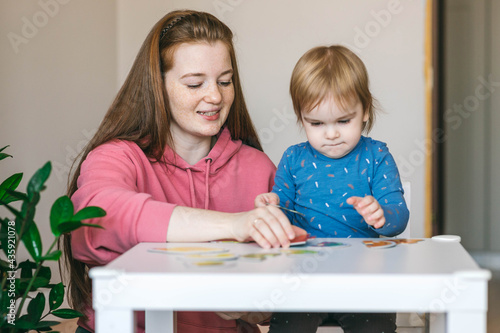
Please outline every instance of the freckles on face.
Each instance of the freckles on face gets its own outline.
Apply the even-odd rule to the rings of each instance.
[[[214,43],[186,43],[179,45],[174,53],[173,66],[165,75],[165,81],[167,93],[169,100],[169,105],[173,120],[171,125],[171,129],[174,139],[179,136],[188,137],[204,138],[216,135],[224,124],[227,118],[234,99],[234,89],[232,81],[233,72],[231,59],[227,48],[222,42],[218,41]]]

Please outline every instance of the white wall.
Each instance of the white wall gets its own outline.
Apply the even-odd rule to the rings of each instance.
[[[246,99],[267,153],[277,164],[285,148],[305,138],[296,125],[288,93],[289,78],[294,64],[305,51],[316,45],[341,43],[354,49],[364,60],[371,76],[372,90],[386,111],[379,116],[371,136],[387,142],[400,167],[403,177],[412,182],[412,232],[415,237],[423,237],[424,201],[424,99],[423,60],[424,2],[407,0],[310,1],[220,0],[209,1],[193,0],[176,1],[154,0],[143,2],[132,0],[46,0],[32,1],[4,0],[0,3],[0,146],[11,144],[9,151],[15,158],[0,162],[0,181],[17,171],[25,172],[24,188],[29,177],[48,160],[52,161],[54,169],[38,209],[37,220],[47,244],[51,239],[48,221],[50,205],[65,192],[67,175],[72,160],[95,130],[124,79],[143,40],[155,22],[167,12],[175,8],[191,8],[212,12],[233,29]],[[24,40],[17,45],[9,40],[14,34]]]
[[[316,45],[342,44],[352,48],[364,60],[370,75],[373,94],[381,102],[384,112],[379,115],[372,136],[387,143],[397,162],[404,179],[412,182],[412,236],[424,237],[424,170],[425,156],[424,95],[424,1],[399,0],[360,0],[356,1],[328,0],[291,1],[287,0],[220,0],[206,1],[194,0],[162,1],[158,0],[148,1],[148,6],[133,0],[118,0],[118,43],[119,83],[123,81],[144,38],[156,21],[170,10],[187,8],[208,11],[220,18],[233,30],[246,101],[257,127],[266,152],[277,164],[283,151],[290,145],[306,139],[297,126],[288,92],[289,79],[295,63],[305,51]]]
[[[49,213],[52,202],[65,193],[68,173],[73,159],[97,127],[117,91],[116,40],[116,5],[114,1],[86,0],[52,0],[32,1],[2,0],[0,5],[0,147],[10,145],[7,152],[15,157],[0,161],[0,182],[15,172],[24,172],[24,179],[19,188],[25,190],[27,182],[34,172],[48,161],[52,161],[53,170],[39,204],[36,218],[46,249],[53,240],[49,225]],[[0,217],[13,216],[2,209]]]

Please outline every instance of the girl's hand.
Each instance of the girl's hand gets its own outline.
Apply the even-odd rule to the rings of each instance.
[[[280,199],[279,201],[279,196],[275,193],[271,192],[269,193],[264,193],[260,194],[256,197],[254,202],[255,208],[265,206],[269,204],[279,205]]]
[[[354,196],[347,199],[347,203],[353,205],[357,212],[363,217],[367,224],[372,226],[377,229],[383,227],[385,223],[385,219],[384,212],[378,201],[372,196],[360,197],[356,197]]]
[[[278,208],[264,203],[264,205],[247,212],[241,213],[235,213],[236,221],[230,225],[233,227],[231,231],[234,238],[239,241],[245,241],[252,238],[260,246],[267,249],[280,247],[287,248],[289,247],[291,239],[295,238],[296,234],[295,230],[300,228],[294,229],[285,214]]]

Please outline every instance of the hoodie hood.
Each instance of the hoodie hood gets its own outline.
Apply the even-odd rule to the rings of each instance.
[[[210,151],[208,155],[193,165],[189,164],[169,147],[167,147],[164,155],[167,166],[167,172],[172,173],[173,177],[180,176],[178,173],[186,173],[188,180],[191,202],[191,207],[208,209],[210,201],[210,185],[211,181],[210,177],[214,177],[226,166],[233,156],[237,154],[243,144],[241,140],[233,141],[231,135],[228,129],[224,127],[220,133],[214,146]],[[204,186],[204,203],[201,207],[198,199],[202,194],[198,185],[201,181]]]

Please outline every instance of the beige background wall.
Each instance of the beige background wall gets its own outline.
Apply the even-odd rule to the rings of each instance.
[[[47,240],[51,239],[48,224],[50,204],[65,191],[67,175],[72,160],[95,130],[127,73],[143,39],[155,22],[169,10],[177,8],[191,8],[212,12],[233,29],[246,100],[268,154],[276,164],[285,148],[305,138],[296,125],[288,93],[289,78],[295,62],[307,49],[320,44],[343,44],[355,50],[365,62],[371,77],[372,89],[384,109],[378,118],[371,136],[387,142],[399,165],[403,178],[412,182],[412,234],[417,237],[424,236],[424,173],[425,153],[423,56],[424,2],[407,0],[311,1],[265,0],[162,1],[108,0],[47,0],[33,1],[1,0],[0,5],[0,146],[11,144],[9,152],[16,157],[0,163],[0,180],[19,170],[25,172],[26,180],[49,159],[53,162],[54,170],[40,204],[37,220]]]

